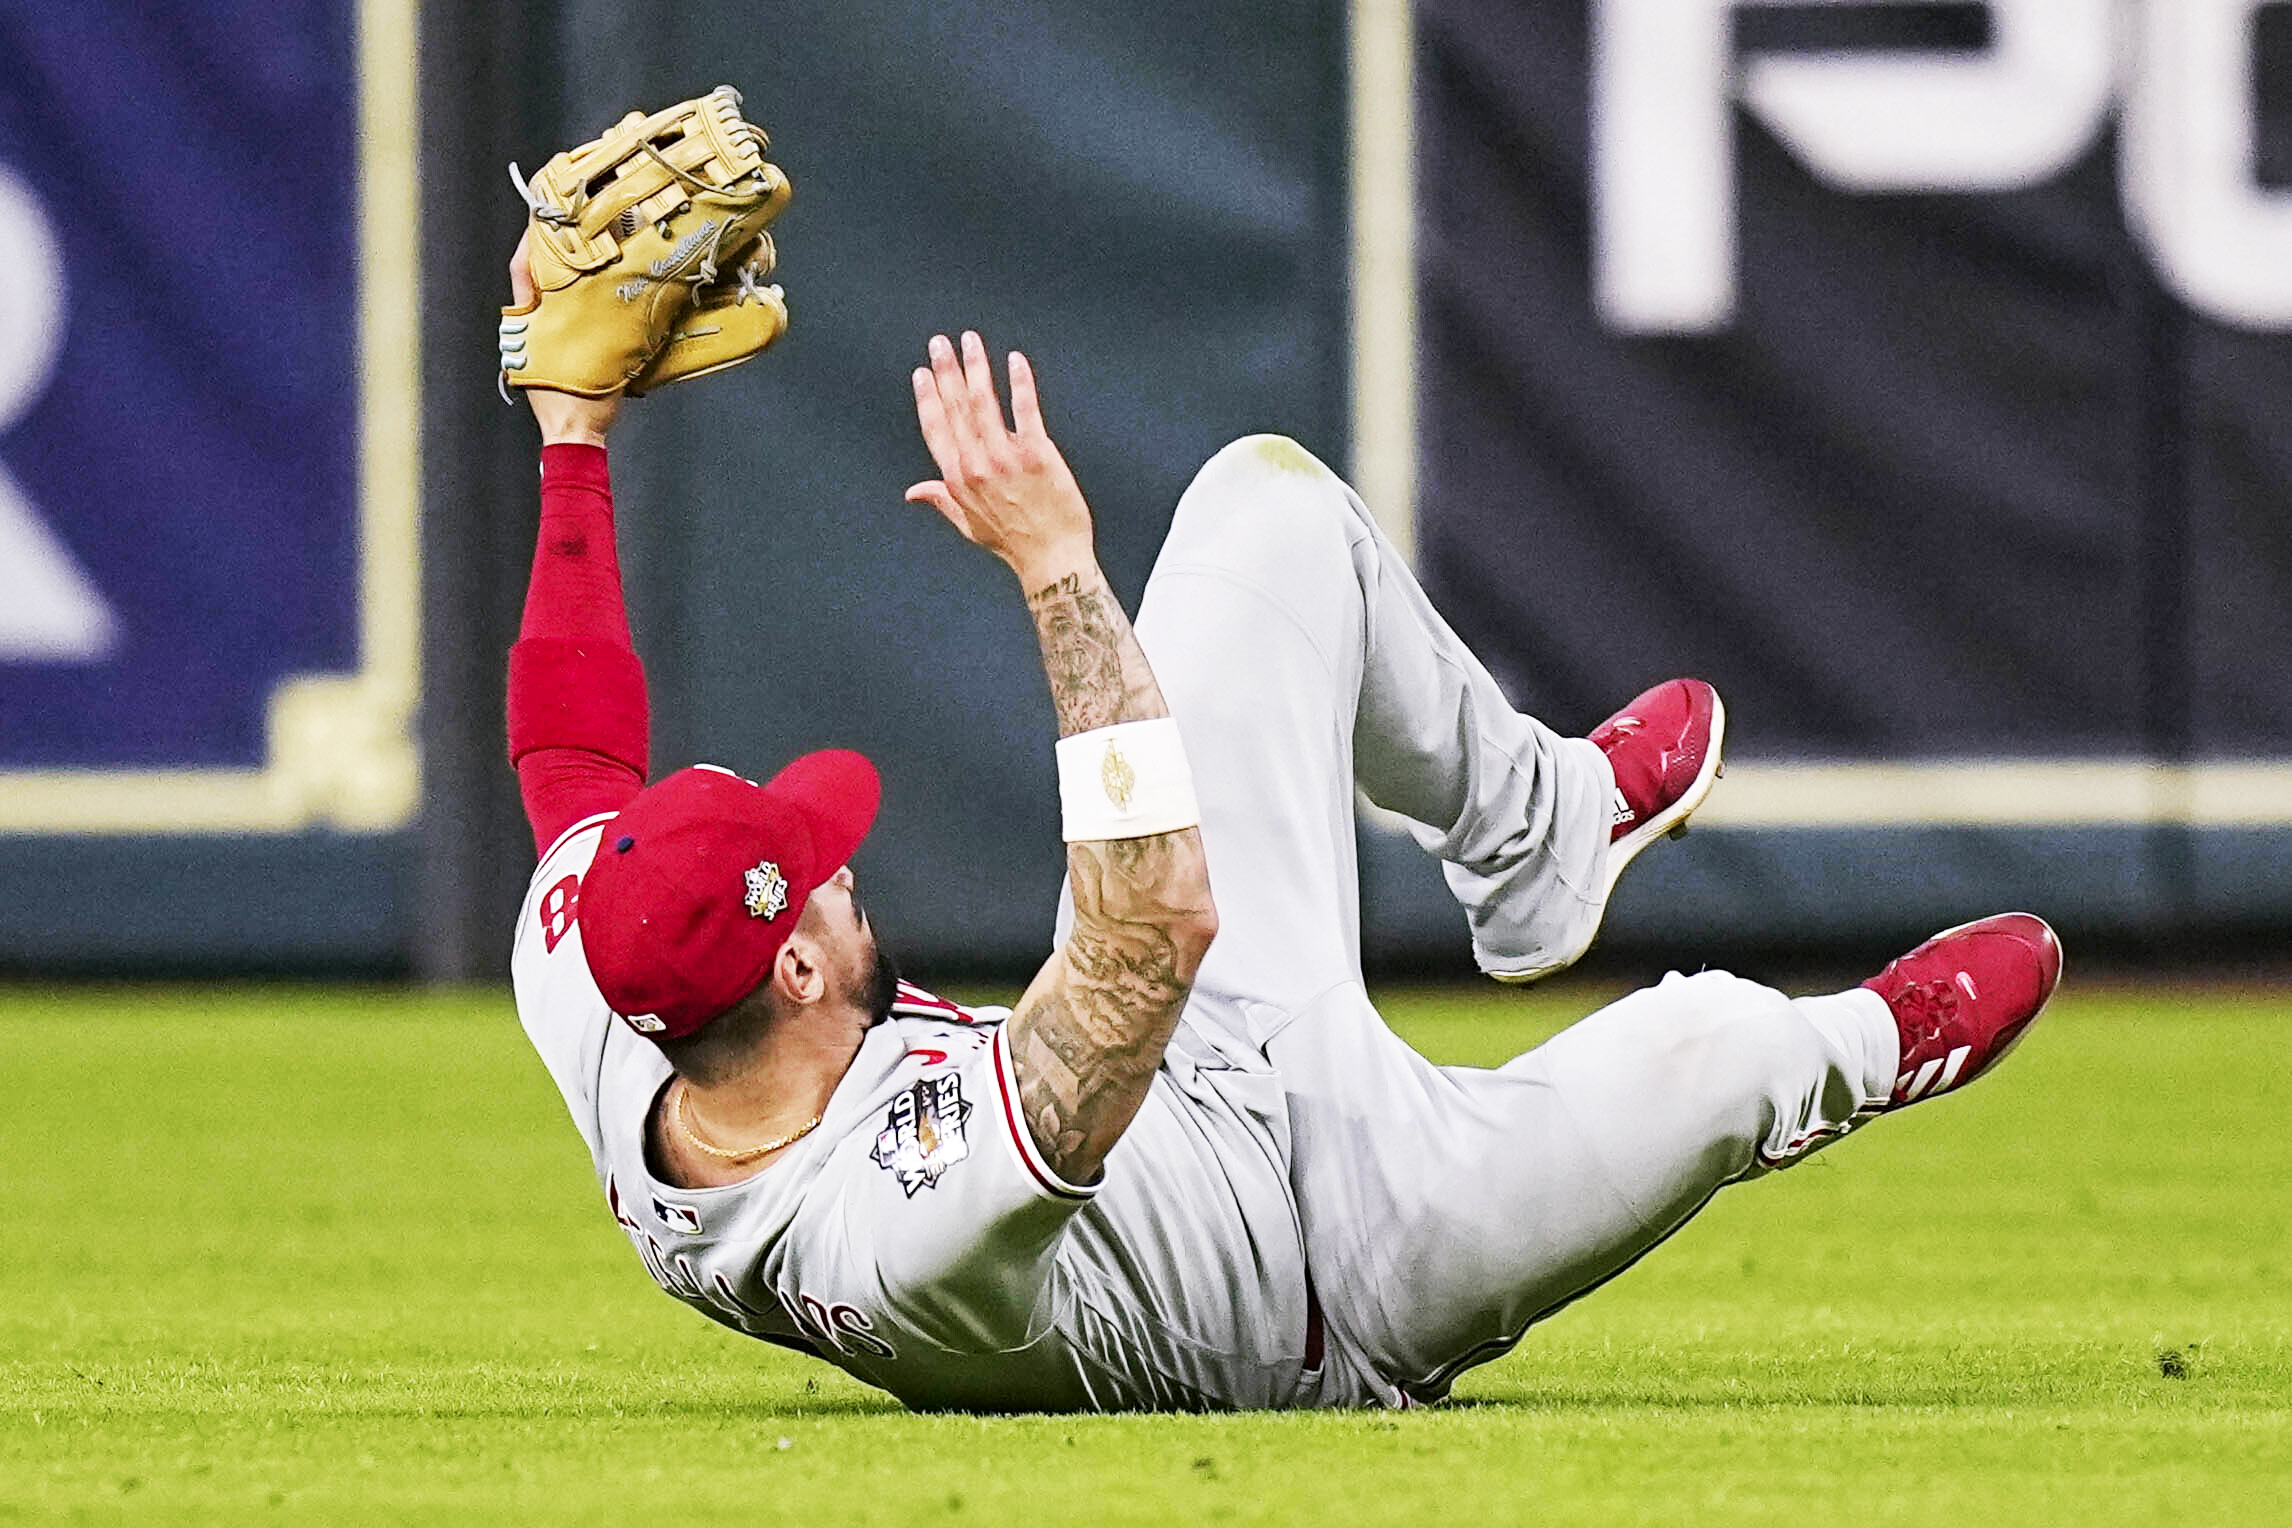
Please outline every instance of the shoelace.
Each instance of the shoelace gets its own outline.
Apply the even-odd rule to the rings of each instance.
[[[1894,997],[1892,1004],[1904,1039],[1904,1055],[1909,1055],[1920,1046],[1940,1038],[1945,1027],[1956,1017],[1962,998],[1954,983],[1938,978],[1930,981],[1910,984]]]

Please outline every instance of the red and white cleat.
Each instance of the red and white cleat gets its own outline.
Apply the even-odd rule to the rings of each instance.
[[[1667,681],[1642,693],[1589,734],[1589,739],[1605,753],[1615,778],[1612,806],[1611,845],[1603,894],[1610,893],[1626,865],[1659,836],[1684,834],[1689,816],[1705,801],[1721,771],[1726,712],[1713,686],[1701,680],[1682,678]]]
[[[1588,739],[1606,755],[1613,777],[1610,848],[1598,894],[1604,904],[1625,867],[1658,836],[1683,834],[1690,815],[1705,801],[1720,773],[1726,713],[1714,688],[1703,680],[1671,679],[1644,692],[1590,733]],[[1500,982],[1531,982],[1571,965],[1587,951],[1598,929],[1594,921],[1574,947],[1535,963],[1508,968],[1483,960],[1483,971]]]
[[[1965,1086],[2000,1062],[2027,1032],[2059,984],[2063,961],[2059,939],[2043,920],[2028,913],[2006,913],[1943,931],[1892,963],[1861,985],[1879,994],[1890,1007],[1901,1039],[1898,1078],[1884,1110],[1896,1109]]]

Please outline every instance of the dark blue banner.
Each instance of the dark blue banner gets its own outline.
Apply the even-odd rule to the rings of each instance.
[[[10,356],[0,369],[0,545],[15,554],[0,565],[0,769],[262,767],[270,696],[288,676],[358,666],[358,146],[354,0],[86,0],[66,6],[7,0],[0,11],[0,238],[17,269],[0,275]]]
[[[1583,727],[1641,685],[1673,671],[1704,673],[1731,699],[1736,770],[1710,817],[1748,825],[2292,824],[2292,450],[2292,158],[2292,30],[2260,23],[2285,8],[2232,0],[2127,8],[2099,0],[2003,0],[1942,6],[1761,4],[1751,0],[1419,0],[1421,473],[1416,532],[1427,587],[1525,705],[1561,725]]]
[[[371,830],[403,823],[416,804],[416,767],[408,730],[416,686],[412,0],[98,0],[66,7],[0,0],[0,363],[0,717],[0,832],[287,830],[320,823]]]

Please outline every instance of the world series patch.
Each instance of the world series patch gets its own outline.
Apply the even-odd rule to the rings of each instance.
[[[959,1074],[922,1079],[896,1097],[870,1155],[879,1166],[892,1173],[910,1199],[921,1187],[934,1186],[947,1169],[968,1156],[966,1123],[973,1106],[962,1098]]]

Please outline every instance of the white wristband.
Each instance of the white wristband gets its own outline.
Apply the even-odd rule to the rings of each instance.
[[[1068,843],[1144,837],[1199,825],[1200,815],[1176,720],[1164,718],[1116,724],[1063,738],[1056,745],[1064,837]]]

